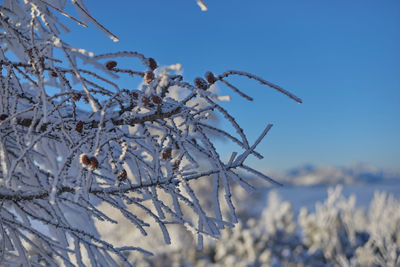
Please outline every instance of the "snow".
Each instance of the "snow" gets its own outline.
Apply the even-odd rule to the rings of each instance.
[[[202,11],[207,11],[208,9],[207,5],[201,0],[197,0],[197,4],[198,4]]]
[[[252,265],[259,259],[272,265],[291,263],[298,258],[311,265],[332,260],[345,265],[351,260],[362,264],[363,255],[373,254],[370,262],[398,264],[398,244],[391,239],[397,232],[400,219],[398,200],[389,195],[375,193],[367,214],[356,208],[355,197],[346,197],[346,190],[366,193],[365,184],[390,183],[390,192],[398,193],[397,179],[386,179],[387,173],[367,168],[331,169],[310,168],[282,175],[282,183],[288,186],[272,189],[249,176],[256,176],[275,186],[282,184],[245,163],[250,155],[263,156],[255,150],[273,125],[269,124],[252,145],[236,120],[218,101],[230,99],[218,94],[216,83],[223,83],[247,100],[253,99],[227,81],[233,75],[247,77],[275,90],[301,104],[301,99],[280,87],[250,73],[232,70],[216,75],[207,72],[207,81],[198,76],[192,83],[184,79],[180,64],[160,66],[141,53],[125,51],[98,55],[70,45],[63,40],[58,29],[68,30],[59,18],[71,19],[81,25],[92,22],[114,41],[119,39],[89,14],[83,0],[71,0],[81,19],[76,19],[64,12],[66,2],[53,0],[50,7],[43,1],[6,1],[2,10],[0,27],[4,35],[0,48],[1,67],[0,106],[0,195],[1,265],[77,265],[132,266],[152,252],[175,252],[176,248],[184,249],[195,256],[210,252],[199,260],[205,264],[217,260],[222,264]],[[234,141],[239,146],[227,163],[223,160],[213,142],[220,136]],[[346,183],[343,196],[339,187],[329,191],[327,200],[309,209],[310,196],[320,197],[327,184]],[[139,77],[141,82],[132,90],[119,88],[116,79],[122,75]],[[232,128],[228,133],[219,123],[220,119],[230,123]],[[183,265],[187,260],[182,253],[169,261],[179,260]],[[122,58],[139,59],[140,63],[118,61]],[[202,252],[189,251],[195,242]],[[198,0],[201,10],[207,10],[205,2]],[[243,188],[248,191],[257,188],[249,195],[242,194]],[[356,191],[348,186],[364,185]],[[293,185],[314,185],[312,189]],[[161,244],[177,244],[166,249]],[[209,241],[221,238],[221,244]],[[302,227],[303,237],[296,229]],[[379,249],[381,259],[374,254]],[[301,200],[299,194],[308,197]],[[182,229],[189,229],[189,235]]]

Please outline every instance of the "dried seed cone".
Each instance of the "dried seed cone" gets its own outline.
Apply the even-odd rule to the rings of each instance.
[[[47,124],[42,124],[40,128],[40,131],[43,132],[47,130]]]
[[[82,165],[86,167],[87,166],[90,164],[90,158],[85,154],[81,154],[80,157],[80,161]]]
[[[82,121],[78,121],[76,125],[75,130],[80,133],[82,133],[84,123]]]
[[[79,93],[75,93],[72,95],[72,99],[75,101],[79,101],[81,98],[81,94]]]
[[[90,164],[89,164],[91,169],[96,169],[98,168],[98,164],[99,164],[97,159],[95,157],[91,157],[90,160]]]
[[[142,96],[141,101],[142,102],[144,106],[148,106],[150,101],[148,97],[144,96]]]
[[[117,62],[115,61],[108,61],[107,63],[106,61],[105,67],[109,70],[111,70],[117,66]]]
[[[58,74],[57,73],[53,71],[52,73],[51,71],[51,76],[54,77],[58,77]]]
[[[44,58],[42,57],[40,58],[39,59],[40,66],[42,69],[46,69],[45,68]]]
[[[121,181],[125,181],[127,177],[127,173],[125,169],[124,169],[120,171],[118,176],[118,180]]]
[[[157,104],[161,104],[162,103],[162,99],[158,96],[156,95],[152,95],[151,98],[153,103]]]
[[[158,66],[157,67],[157,62],[152,58],[148,58],[149,65],[150,69],[155,70]]]
[[[199,77],[195,78],[194,82],[195,86],[199,88],[200,89],[206,90],[208,87],[208,86],[207,82],[203,79]]]
[[[166,148],[162,153],[162,158],[165,160],[171,158],[171,154],[172,150],[171,148]]]
[[[0,117],[0,121],[2,121],[8,118],[8,115],[6,114],[1,114]]]
[[[131,94],[133,98],[137,100],[139,95],[137,92],[132,92]]]
[[[211,84],[215,83],[216,81],[216,79],[213,73],[209,71],[205,73],[205,77],[207,81]]]
[[[154,73],[152,72],[146,72],[144,76],[144,79],[146,83],[149,83],[154,80]]]

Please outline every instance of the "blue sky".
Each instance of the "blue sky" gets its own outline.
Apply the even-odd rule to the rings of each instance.
[[[87,7],[98,20],[120,38],[120,42],[114,43],[93,25],[86,29],[73,26],[73,32],[64,37],[72,44],[99,53],[122,50],[134,50],[156,58],[160,64],[182,63],[186,77],[189,81],[209,70],[217,74],[230,69],[241,70],[253,73],[281,86],[302,98],[304,103],[300,105],[273,90],[246,79],[235,79],[233,83],[255,98],[255,102],[248,102],[221,86],[221,94],[231,94],[233,100],[225,105],[237,118],[253,142],[268,122],[275,125],[257,150],[265,154],[265,159],[251,162],[266,169],[281,170],[304,164],[341,166],[360,162],[400,171],[400,0],[312,0],[248,1],[230,0],[206,1],[210,10],[203,13],[193,0],[178,0],[120,1],[120,3],[102,0],[87,0]],[[229,144],[219,143],[222,153],[233,148]]]

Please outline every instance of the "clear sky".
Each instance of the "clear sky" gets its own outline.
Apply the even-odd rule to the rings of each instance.
[[[122,1],[88,0],[87,5],[92,15],[121,39],[115,44],[93,25],[86,29],[75,27],[66,39],[72,44],[99,53],[122,50],[134,50],[155,58],[163,65],[182,63],[186,77],[189,81],[209,70],[217,74],[229,69],[251,72],[285,88],[302,98],[304,103],[300,105],[268,88],[244,78],[235,80],[234,84],[255,98],[255,102],[248,102],[221,86],[221,94],[231,94],[233,100],[225,105],[238,119],[253,142],[268,123],[273,123],[274,127],[258,149],[266,158],[255,163],[266,169],[279,170],[306,164],[338,166],[361,162],[392,169],[400,170],[400,0],[271,0],[245,1],[233,0],[205,1],[210,9],[203,13],[193,0],[172,0]],[[223,152],[230,148],[229,144],[219,144]]]

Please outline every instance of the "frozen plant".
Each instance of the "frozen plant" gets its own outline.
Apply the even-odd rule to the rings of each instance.
[[[392,195],[376,192],[370,206],[367,214],[361,209],[356,209],[355,205],[356,201],[354,195],[347,198],[341,194],[342,187],[338,186],[335,188],[331,188],[328,192],[328,197],[324,203],[317,203],[315,213],[310,213],[304,208],[300,211],[299,218],[299,224],[301,227],[304,240],[304,244],[308,249],[310,255],[315,258],[319,253],[323,263],[339,266],[398,266],[400,263],[400,244],[399,240],[400,234],[400,203]]]
[[[190,243],[181,243],[178,247],[168,250],[157,249],[157,254],[153,257],[146,257],[146,255],[136,261],[137,266],[233,266],[285,266],[289,264],[302,263],[311,263],[304,260],[306,252],[296,231],[296,224],[290,203],[282,201],[276,192],[272,191],[269,195],[266,207],[263,211],[261,216],[244,221],[240,219],[239,223],[232,229],[229,228],[222,231],[220,240],[209,240],[201,251],[196,250]],[[265,203],[257,203],[261,206]]]
[[[188,83],[181,74],[179,64],[161,67],[156,60],[136,52],[120,52],[97,55],[64,42],[61,33],[70,31],[61,21],[65,17],[84,27],[89,23],[93,23],[114,41],[118,41],[117,37],[90,15],[83,0],[70,0],[79,17],[66,13],[67,0],[4,0],[0,8],[0,69],[0,261],[2,266],[58,265],[99,266],[115,265],[119,262],[127,266],[131,265],[126,256],[131,251],[152,254],[134,245],[119,247],[99,237],[97,221],[118,224],[116,212],[120,213],[146,237],[150,225],[157,225],[165,242],[170,243],[169,225],[182,225],[196,237],[201,249],[204,234],[218,239],[221,229],[237,222],[230,186],[233,181],[251,191],[251,187],[237,172],[244,171],[254,174],[270,182],[277,183],[245,163],[249,155],[263,158],[255,149],[271,128],[270,123],[254,143],[250,143],[243,130],[232,116],[218,103],[222,98],[211,90],[216,83],[223,83],[248,100],[253,99],[227,81],[232,76],[242,76],[255,80],[280,92],[301,103],[300,99],[276,85],[249,73],[231,70],[218,75],[209,72]],[[240,152],[233,152],[227,163],[221,159],[211,137],[216,135],[230,139],[239,146]],[[115,79],[121,76],[138,77],[143,81],[134,88],[121,88]],[[208,196],[199,195],[194,186],[201,179],[212,179],[213,188]],[[212,118],[219,115],[227,120],[235,130],[232,134],[212,124]],[[139,62],[137,69],[125,68],[119,58],[133,58]],[[213,212],[205,211],[202,198],[212,199]],[[223,216],[220,205],[227,205],[230,216]],[[101,209],[100,204],[108,205],[110,209]],[[200,6],[205,6],[202,1],[197,1]]]
[[[259,218],[252,218],[245,222],[241,223],[231,230],[229,229],[223,232],[222,240],[216,243],[215,248],[215,261],[224,266],[231,264],[238,264],[238,266],[281,266],[296,262],[296,259],[300,259],[304,251],[301,246],[301,240],[296,234],[297,227],[290,203],[286,201],[282,201],[276,191],[270,191],[268,195],[268,200]]]
[[[207,243],[202,251],[198,251],[188,244],[183,243],[169,251],[165,250],[153,257],[145,257],[137,261],[138,266],[162,266],[162,262],[168,266],[316,266],[352,266],[356,267],[399,266],[400,262],[399,226],[400,222],[400,202],[392,195],[376,192],[366,213],[364,208],[355,208],[355,197],[343,197],[340,186],[329,190],[327,199],[322,203],[317,203],[315,211],[308,211],[303,208],[296,222],[289,202],[281,200],[277,192],[271,191],[268,196],[268,202],[260,216],[246,221],[239,218],[240,222],[232,229],[226,229],[222,232],[220,240],[216,242]],[[249,203],[241,202],[241,206]]]
[[[360,265],[367,266],[400,266],[400,202],[392,195],[388,195],[384,192],[375,192],[373,200],[371,202],[367,217],[366,231],[368,234],[369,238],[367,243],[356,251],[357,258],[359,259]]]

